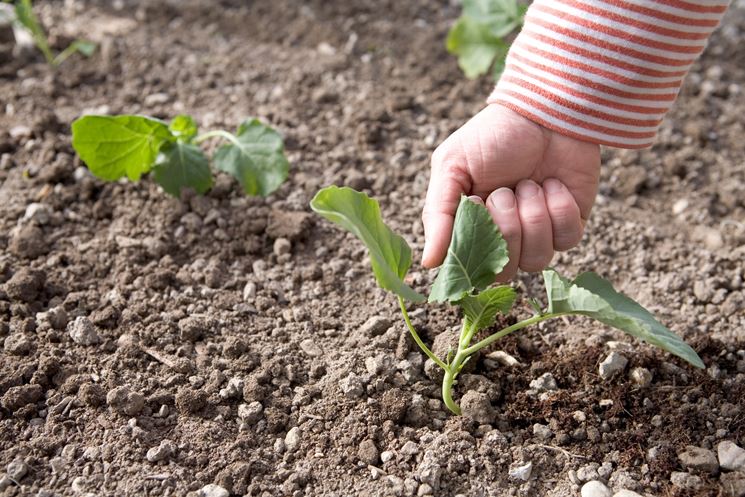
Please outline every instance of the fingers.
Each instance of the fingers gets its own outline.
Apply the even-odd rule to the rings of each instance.
[[[444,259],[451,240],[452,230],[455,214],[462,194],[470,192],[471,186],[470,176],[464,169],[465,165],[459,153],[452,136],[436,150],[432,157],[432,171],[422,215],[425,235],[425,243],[422,262],[424,267],[431,268],[439,266]]]
[[[558,251],[567,250],[575,246],[580,242],[583,231],[583,225],[580,213],[580,209],[574,197],[561,181],[552,178],[544,181],[543,186],[547,208],[553,228],[553,248]]]
[[[521,180],[516,187],[517,206],[522,230],[522,237],[519,267],[523,270],[529,272],[539,271],[548,266],[554,254],[552,221],[549,214],[543,190],[538,184],[531,180]]]
[[[487,199],[486,206],[492,218],[499,228],[507,243],[510,259],[508,264],[497,277],[497,282],[505,282],[513,278],[517,272],[520,260],[522,230],[515,196],[512,190],[508,188],[500,188],[491,193]]]

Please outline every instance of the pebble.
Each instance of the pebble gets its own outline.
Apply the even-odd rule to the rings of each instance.
[[[219,390],[219,395],[222,399],[227,400],[237,398],[241,396],[242,394],[245,382],[242,378],[233,377],[228,381],[227,386]]]
[[[491,360],[502,366],[507,367],[511,367],[520,366],[521,364],[516,358],[504,351],[498,350],[489,353],[485,356],[484,361]]]
[[[544,440],[548,440],[553,434],[552,430],[546,425],[541,424],[537,423],[533,425],[533,434],[540,439]]]
[[[529,385],[531,389],[534,389],[540,392],[547,391],[554,391],[558,389],[557,383],[555,379],[551,373],[545,373],[538,378],[531,381]]]
[[[700,488],[702,484],[702,479],[698,476],[685,472],[679,472],[675,471],[671,473],[670,481],[673,485],[681,489],[692,490],[696,490]]]
[[[631,380],[641,388],[645,388],[651,385],[653,376],[651,372],[646,368],[640,367],[636,367],[631,370],[629,376]]]
[[[380,455],[381,462],[385,464],[386,463],[393,459],[394,455],[393,452],[389,451],[383,451]]]
[[[248,404],[243,404],[239,405],[238,410],[238,417],[245,423],[250,424],[254,424],[260,420],[263,414],[263,407],[261,403],[257,401],[255,401]]]
[[[515,480],[528,481],[530,478],[532,471],[533,465],[531,461],[527,463],[510,469],[508,473],[509,477]]]
[[[176,451],[176,446],[174,442],[168,439],[163,439],[159,445],[148,450],[146,456],[147,461],[152,463],[169,459]]]
[[[745,450],[731,441],[723,441],[718,444],[717,449],[719,464],[722,469],[729,471],[745,471]]]
[[[710,450],[694,446],[687,446],[685,451],[678,454],[678,457],[683,467],[689,470],[705,472],[715,475],[719,468],[719,464],[716,455]]]
[[[171,97],[167,93],[159,92],[148,95],[144,98],[144,102],[145,106],[150,107],[157,105],[161,105],[169,102]]]
[[[14,481],[18,482],[24,478],[28,472],[28,467],[24,461],[16,459],[8,464],[6,468],[7,476]]]
[[[603,484],[602,482],[594,480],[595,481],[590,481],[584,484],[581,489],[581,497],[612,497],[612,493],[610,489]]]
[[[634,491],[627,489],[621,489],[613,494],[613,497],[643,497],[638,493]]]
[[[424,496],[433,494],[433,489],[430,484],[424,483],[418,488],[417,492],[417,496],[423,497]]]
[[[369,439],[365,439],[359,445],[357,454],[359,459],[366,464],[370,465],[374,465],[378,463],[380,456],[379,452],[373,440]]]
[[[597,470],[599,466],[597,463],[592,463],[582,467],[577,470],[576,475],[579,480],[583,482],[591,481],[599,479],[599,475]]]
[[[107,393],[106,398],[107,404],[113,409],[127,416],[136,416],[141,412],[145,404],[144,396],[139,392],[133,392],[126,386],[120,386],[114,388]]]
[[[50,211],[49,207],[45,204],[39,203],[30,203],[26,208],[23,218],[24,221],[30,221],[35,222],[41,225],[45,225],[49,223],[50,217]]]
[[[290,429],[287,433],[284,440],[286,448],[288,452],[294,452],[299,447],[301,439],[301,430],[297,426]]]
[[[494,422],[496,415],[487,394],[471,390],[464,394],[461,400],[461,407],[463,415],[469,417],[480,424],[490,424]]]
[[[352,398],[358,398],[362,396],[364,392],[364,386],[362,381],[359,376],[354,373],[350,373],[338,383],[342,391],[347,397]]]
[[[68,325],[68,332],[74,342],[80,345],[87,346],[93,345],[100,342],[100,338],[97,333],[94,326],[88,318],[83,316],[78,316],[73,322]]]
[[[246,302],[253,302],[256,296],[257,292],[257,285],[253,282],[247,282],[243,290],[243,300]]]
[[[292,245],[288,239],[284,238],[277,238],[273,245],[273,251],[276,256],[280,256],[291,253]]]
[[[361,326],[360,331],[363,335],[372,336],[378,336],[382,334],[389,329],[391,325],[391,321],[387,318],[382,316],[374,316],[370,318]]]
[[[628,363],[628,360],[622,355],[617,352],[612,352],[599,364],[599,374],[602,379],[607,380],[619,373],[623,371]]]
[[[218,485],[214,484],[208,484],[201,488],[198,492],[198,497],[229,497],[229,492],[224,488]]]
[[[323,356],[323,351],[319,345],[317,344],[315,340],[311,339],[305,339],[300,343],[300,347],[303,352],[307,355],[311,357],[319,357]]]
[[[407,441],[401,448],[399,452],[405,455],[411,456],[416,455],[419,451],[419,447],[415,442],[411,441]]]
[[[720,477],[719,481],[722,488],[721,497],[745,497],[745,473],[741,472],[733,472],[731,473],[723,473]]]

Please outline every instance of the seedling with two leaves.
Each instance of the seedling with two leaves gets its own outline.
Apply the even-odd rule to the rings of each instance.
[[[508,36],[522,27],[527,7],[516,0],[463,0],[463,13],[449,31],[446,41],[447,50],[458,57],[458,65],[468,78],[473,79],[490,71],[496,81],[504,70],[505,59],[510,45],[507,40]]]
[[[45,32],[38,18],[34,12],[31,0],[16,0],[13,8],[8,10],[0,9],[0,17],[7,16],[7,20],[13,24],[17,40],[20,33],[26,33],[31,39],[36,47],[43,55],[47,63],[53,67],[57,67],[75,53],[79,53],[86,57],[90,57],[94,52],[97,46],[91,41],[80,39],[74,41],[59,53],[55,54],[50,46]],[[6,0],[6,3],[13,3],[9,0]]]
[[[144,173],[152,172],[154,180],[169,194],[179,196],[182,189],[188,187],[201,194],[209,190],[213,183],[209,160],[198,144],[216,138],[227,141],[215,151],[212,160],[217,168],[236,177],[247,195],[267,196],[276,190],[287,178],[289,167],[282,138],[275,130],[256,119],[246,119],[234,134],[220,129],[199,135],[194,118],[186,115],[178,115],[169,124],[150,117],[134,115],[105,116],[101,115],[90,115],[79,118],[72,125],[72,146],[94,175],[103,180],[114,181],[124,177],[137,182]]]
[[[445,404],[455,415],[462,411],[453,398],[453,386],[464,365],[477,352],[509,334],[539,322],[570,315],[586,316],[616,328],[680,357],[698,368],[703,368],[704,364],[695,351],[680,338],[656,320],[652,314],[630,298],[614,290],[610,283],[595,273],[587,272],[570,281],[551,269],[543,271],[548,307],[542,308],[533,300],[534,315],[498,331],[475,343],[473,338],[481,331],[495,326],[497,313],[508,314],[516,298],[516,291],[508,285],[490,286],[509,260],[506,242],[485,207],[462,197],[455,219],[451,242],[446,258],[437,275],[428,299],[403,281],[411,265],[411,249],[403,238],[395,233],[383,222],[378,202],[364,194],[347,187],[330,186],[319,191],[310,204],[314,211],[357,236],[368,249],[373,272],[379,286],[396,294],[405,323],[413,339],[427,356],[444,371],[442,397]],[[457,349],[445,358],[437,357],[423,341],[409,318],[406,302],[423,303],[427,300],[431,303],[448,303],[461,309],[463,317]]]

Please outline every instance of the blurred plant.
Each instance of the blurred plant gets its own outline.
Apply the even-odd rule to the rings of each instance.
[[[86,57],[90,57],[94,52],[96,48],[96,44],[90,41],[79,39],[74,41],[61,52],[57,54],[54,53],[49,45],[47,36],[38,18],[34,12],[31,0],[17,0],[14,2],[10,0],[3,0],[9,4],[14,4],[14,8],[10,11],[4,10],[0,10],[0,16],[7,17],[6,21],[10,21],[13,25],[15,31],[21,31],[28,34],[37,48],[43,55],[47,63],[53,67],[57,67],[75,53],[79,53]]]
[[[509,47],[506,37],[522,27],[527,7],[516,0],[463,0],[463,12],[449,31],[446,42],[447,50],[458,57],[458,63],[467,78],[473,79],[490,71],[497,81],[504,69],[505,60]]]

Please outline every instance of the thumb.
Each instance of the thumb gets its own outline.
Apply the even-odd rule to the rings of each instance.
[[[425,236],[425,243],[422,262],[423,266],[430,268],[439,266],[444,259],[450,242],[455,214],[462,194],[468,194],[471,189],[471,179],[466,169],[465,160],[458,160],[462,155],[452,153],[452,137],[438,148],[433,155],[431,177],[422,214]]]

